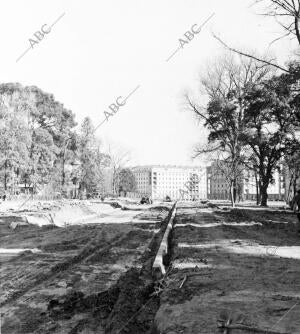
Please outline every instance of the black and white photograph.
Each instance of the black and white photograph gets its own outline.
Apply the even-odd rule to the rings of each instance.
[[[300,334],[300,0],[26,0],[2,0],[0,15],[1,52],[0,57],[0,334]]]

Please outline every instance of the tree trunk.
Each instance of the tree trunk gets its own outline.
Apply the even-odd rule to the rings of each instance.
[[[257,173],[255,171],[255,177],[256,193],[256,203],[258,206],[260,202],[260,198],[259,185]]]
[[[233,195],[234,203],[238,202],[237,201],[237,192],[236,181],[234,181],[233,184]]]
[[[260,185],[260,190],[261,200],[260,205],[264,207],[268,206],[267,205],[268,196],[267,192],[268,184],[263,183],[263,184]]]
[[[65,183],[65,156],[63,156],[62,163],[62,188],[64,187]]]
[[[235,200],[234,187],[234,183],[235,182],[231,181],[230,186],[230,192],[231,206],[234,207],[235,207]]]
[[[299,18],[298,20],[298,15],[295,15],[294,18],[294,23],[296,35],[299,45],[300,45],[300,35],[298,23]]]
[[[6,192],[7,188],[7,161],[6,159],[4,166],[4,189]]]

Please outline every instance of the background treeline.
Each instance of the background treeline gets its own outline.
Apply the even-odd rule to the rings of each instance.
[[[80,197],[84,194],[91,194],[97,192],[103,192],[104,186],[103,168],[111,166],[114,171],[114,189],[117,193],[120,189],[130,191],[122,182],[122,175],[127,175],[120,164],[114,166],[114,159],[108,154],[101,151],[100,141],[95,137],[94,128],[90,118],[86,117],[79,127],[76,122],[74,114],[61,103],[55,100],[54,95],[44,92],[35,86],[25,87],[17,83],[0,84],[0,190],[2,194],[13,195],[23,192],[31,192],[37,194],[54,195],[58,193],[64,196]],[[74,190],[70,196],[71,189]]]

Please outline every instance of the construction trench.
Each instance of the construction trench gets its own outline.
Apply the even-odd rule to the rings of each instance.
[[[173,222],[176,211],[176,202],[172,207],[167,217],[162,223],[159,231],[155,234],[143,255],[141,261],[144,265],[140,268],[131,268],[121,276],[117,282],[110,289],[94,295],[85,296],[79,292],[66,296],[61,300],[53,300],[49,305],[48,310],[52,317],[64,315],[69,316],[78,312],[85,311],[91,311],[91,319],[86,319],[80,323],[69,332],[73,334],[80,333],[86,326],[88,322],[92,321],[96,318],[100,323],[99,327],[103,328],[105,333],[113,334],[120,333],[148,333],[154,334],[159,333],[156,329],[154,323],[155,316],[160,304],[159,296],[162,289],[168,266],[168,261],[170,253],[169,244]]]
[[[234,334],[249,333],[262,333],[275,334],[300,333],[300,242],[295,233],[296,227],[293,214],[284,210],[275,212],[262,211],[255,213],[245,210],[221,210],[213,203],[203,202],[196,204],[188,203],[174,204],[155,241],[149,247],[152,253],[145,257],[144,265],[140,271],[131,270],[116,284],[120,291],[105,324],[106,333],[146,333],[150,334],[199,333],[205,334],[220,333]],[[253,218],[261,221],[254,222]]]
[[[7,309],[16,307],[15,301],[24,306],[27,300],[37,296],[32,289],[47,280],[51,291],[62,285],[58,281],[68,278],[73,281],[72,289],[55,297],[48,298],[46,310],[33,316],[34,309],[22,314],[20,327],[13,326],[17,312],[11,314],[2,327],[2,334],[44,333],[63,334],[68,333],[77,334],[98,333],[117,334],[121,333],[144,334],[199,334],[228,333],[232,334],[253,333],[286,334],[300,333],[300,241],[295,232],[295,217],[291,212],[284,210],[270,211],[220,208],[210,203],[181,203],[173,205],[160,221],[154,224],[155,233],[150,231],[151,224],[136,223],[133,231],[131,226],[116,224],[99,230],[100,236],[68,260],[55,265],[49,271],[18,291],[11,294],[0,305]],[[105,289],[97,280],[113,262],[117,266],[125,251],[142,249],[137,258],[116,280]],[[89,273],[99,261],[106,265],[103,270]],[[84,278],[75,276],[78,268],[86,273]],[[88,226],[91,230],[90,235],[94,237],[98,227]],[[111,235],[110,240],[103,243],[101,238],[107,241],[107,233]],[[126,234],[120,234],[121,225]],[[43,291],[48,287],[43,284]],[[40,301],[36,298],[35,305]]]

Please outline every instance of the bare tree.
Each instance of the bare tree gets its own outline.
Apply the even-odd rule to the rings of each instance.
[[[238,184],[237,183],[242,162],[242,146],[241,137],[244,131],[245,126],[244,117],[244,111],[245,105],[244,96],[247,86],[261,81],[269,76],[272,72],[271,67],[251,59],[244,58],[231,53],[211,63],[207,68],[205,75],[200,78],[201,85],[209,99],[207,107],[204,107],[197,103],[195,98],[191,98],[187,92],[185,95],[185,99],[187,106],[210,132],[208,138],[209,146],[196,148],[194,157],[205,154],[211,154],[215,151],[222,155],[222,160],[226,161],[226,166],[230,166],[230,176],[228,176],[233,206],[235,202]]]
[[[273,40],[270,44],[271,44],[281,39],[286,37],[290,37],[297,40],[298,46],[300,46],[300,31],[299,27],[300,11],[300,0],[255,0],[254,4],[263,5],[263,16],[273,17],[276,21],[282,28],[284,32],[281,36]],[[234,52],[240,55],[257,61],[263,64],[270,65],[285,72],[289,73],[288,69],[275,63],[275,59],[271,58],[269,59],[265,57],[257,57],[256,55],[242,51],[230,46],[224,41],[219,37],[213,34],[214,38],[218,40],[227,50]],[[295,55],[299,55],[298,51]]]
[[[211,174],[212,180],[217,178],[221,175],[224,179],[227,186],[227,191],[226,191],[229,196],[231,203],[232,207],[234,207],[238,197],[241,198],[243,193],[242,180],[243,174],[242,161],[239,163],[235,163],[235,161],[231,159],[230,155],[224,156],[224,152],[218,152],[218,158],[213,161],[212,165]]]
[[[130,155],[130,151],[124,149],[124,148],[114,146],[116,145],[109,145],[108,153],[111,159],[111,166],[113,170],[112,181],[112,185],[113,191],[115,195],[119,193],[119,185],[118,183],[120,170],[121,171],[131,159]]]
[[[284,35],[274,40],[273,42],[285,37],[291,36],[297,39],[298,44],[300,45],[300,33],[299,28],[300,0],[256,0],[256,3],[265,5],[264,8],[264,14],[262,15],[274,17],[277,23],[282,27],[284,31]]]
[[[273,62],[276,60],[274,58],[260,57],[256,56],[252,54],[241,51],[235,48],[231,47],[227,44],[219,37],[214,34],[213,33],[213,37],[217,40],[224,46],[226,50],[237,54],[246,58],[251,59],[265,65],[268,65],[280,70],[285,71],[283,72],[289,73],[289,70]]]
[[[274,73],[268,64],[262,64],[254,58],[245,59],[241,56],[234,55],[233,52],[227,52],[221,57],[216,59],[208,64],[205,74],[200,79],[202,86],[211,100],[217,98],[227,99],[228,95],[234,91],[237,99],[242,99],[244,92],[244,90],[247,85],[257,83]],[[241,101],[238,103],[241,105]]]

